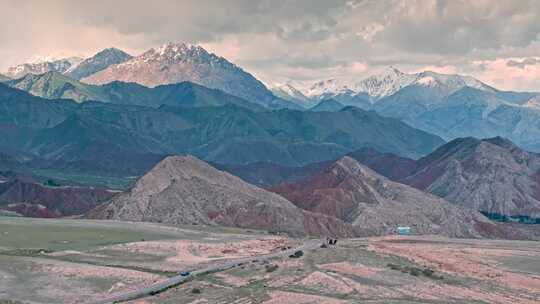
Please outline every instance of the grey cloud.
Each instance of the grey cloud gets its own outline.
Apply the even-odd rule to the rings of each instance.
[[[535,65],[540,64],[540,59],[534,58],[527,58],[521,61],[510,60],[507,62],[507,66],[512,67],[516,67],[522,69],[529,65]]]
[[[237,49],[232,59],[247,70],[271,80],[275,76],[283,77],[291,71],[290,78],[297,76],[300,69],[305,77],[338,71],[354,62],[365,62],[376,68],[386,64],[415,67],[430,65],[455,65],[462,71],[474,61],[508,57],[535,57],[540,51],[540,2],[536,0],[439,1],[435,0],[239,0],[216,1],[208,0],[158,0],[154,1],[132,0],[53,0],[49,1],[27,0],[0,0],[0,17],[6,26],[0,28],[0,59],[0,70],[25,60],[33,54],[46,55],[60,51],[77,55],[87,55],[106,47],[115,46],[135,54],[168,41],[214,44],[219,55],[232,45]],[[508,62],[519,67],[527,62]],[[371,29],[377,29],[368,35],[364,34]]]

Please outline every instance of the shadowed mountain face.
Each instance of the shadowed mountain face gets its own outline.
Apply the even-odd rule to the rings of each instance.
[[[286,182],[291,182],[300,180],[317,173],[327,168],[333,164],[336,160],[330,160],[319,162],[311,163],[304,166],[286,166],[280,165],[270,162],[259,162],[242,165],[228,165],[216,163],[213,165],[220,169],[228,172],[239,177],[248,182],[263,187],[271,187]],[[391,153],[383,153],[371,148],[363,148],[346,154],[350,157],[365,165],[380,174],[394,180],[399,180],[408,176],[415,172],[417,165],[416,161],[412,159],[401,157]]]
[[[336,217],[360,229],[367,235],[388,233],[395,230],[397,226],[411,226],[416,233],[427,234],[440,234],[455,237],[467,237],[500,236],[506,233],[478,212],[457,207],[440,198],[423,192],[406,185],[390,181],[349,157],[345,157],[320,173],[300,181],[275,187],[271,190],[285,197],[302,209],[329,215]]]
[[[0,209],[13,211],[24,216],[37,217],[55,217],[75,215],[80,215],[95,207],[102,202],[107,200],[112,197],[114,193],[101,188],[69,187],[49,187],[33,182],[14,179],[0,183]]]
[[[19,79],[9,81],[5,83],[12,87],[29,92],[33,95],[49,99],[72,99],[78,102],[89,101],[98,101],[117,104],[147,106],[156,108],[165,105],[187,107],[206,107],[232,104],[256,111],[263,111],[264,107],[215,89],[210,89],[190,82],[186,82],[149,88],[133,83],[114,82],[100,86],[88,85],[54,71],[39,75],[29,74]]]
[[[194,224],[219,225],[287,232],[294,235],[330,235],[353,236],[352,227],[334,218],[301,210],[282,197],[249,184],[230,174],[220,171],[193,157],[167,157],[136,182],[134,187],[127,192],[117,196],[107,203],[89,212],[89,218],[158,222],[173,224]]]
[[[48,160],[81,161],[112,161],[124,158],[128,155],[141,155],[192,154],[209,161],[234,164],[243,164],[261,161],[269,161],[285,165],[303,165],[308,163],[338,158],[347,153],[363,147],[370,147],[411,157],[418,157],[429,153],[443,142],[440,138],[412,128],[396,120],[382,117],[374,113],[350,107],[337,112],[307,112],[288,110],[257,112],[232,105],[217,107],[191,108],[163,106],[157,109],[153,108],[90,102],[80,104],[64,100],[47,100],[32,96],[24,92],[0,85],[0,147],[6,151],[22,151]]]
[[[271,187],[286,182],[290,182],[302,179],[317,173],[332,164],[334,161],[324,161],[310,164],[303,166],[286,166],[280,165],[270,162],[259,162],[242,165],[236,164],[228,164],[212,163],[213,166],[219,169],[239,177],[247,182],[260,187]]]

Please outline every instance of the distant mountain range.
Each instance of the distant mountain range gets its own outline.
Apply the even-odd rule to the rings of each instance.
[[[88,85],[54,71],[39,75],[29,74],[21,78],[4,82],[6,85],[29,92],[33,95],[49,99],[71,99],[78,102],[91,101],[100,101],[108,103],[157,107],[164,105],[191,107],[205,107],[232,104],[257,111],[266,110],[263,106],[248,101],[215,89],[211,89],[189,82],[158,86],[154,88],[149,88],[135,83],[113,82],[103,85]]]
[[[336,80],[319,81],[301,92],[293,87],[287,91],[299,92],[284,98],[309,105],[316,101],[330,98],[345,105],[352,105],[367,110],[373,110],[384,116],[397,118],[415,127],[440,136],[446,140],[470,136],[481,138],[500,136],[506,137],[528,150],[540,151],[540,118],[539,93],[500,91],[469,76],[447,75],[428,71],[414,74],[407,74],[391,67],[381,73],[352,84],[343,83]],[[305,99],[294,99],[299,93],[312,101],[306,103]]]
[[[267,107],[282,107],[286,105],[294,107],[292,103],[281,100],[275,96],[266,88],[264,84],[242,69],[223,58],[208,52],[200,46],[190,45],[179,43],[169,43],[157,48],[153,49],[122,63],[112,65],[101,71],[81,80],[90,84],[105,84],[114,81],[133,82],[152,87],[160,85],[188,81],[215,89],[219,89],[225,92]]]
[[[200,46],[190,45],[182,43],[169,43],[157,48],[153,48],[139,56],[133,57],[125,52],[114,48],[109,48],[99,52],[93,56],[84,60],[80,58],[75,59],[71,58],[53,61],[45,61],[38,63],[27,63],[7,69],[6,77],[20,81],[25,76],[33,78],[49,72],[54,72],[65,75],[70,78],[54,84],[49,88],[45,87],[45,91],[59,90],[75,90],[71,87],[63,87],[59,85],[67,82],[80,89],[83,83],[104,85],[119,81],[136,83],[149,87],[153,87],[184,82],[190,82],[213,89],[218,89],[229,94],[269,108],[283,108],[302,109],[301,105],[275,97],[259,80],[224,58],[208,52]],[[71,92],[64,97],[85,100],[89,97],[104,98],[103,96],[87,96],[88,92]],[[37,94],[43,97],[58,98],[41,94]],[[82,83],[76,81],[82,79]],[[100,99],[93,100],[108,101]]]
[[[28,74],[41,74],[46,73],[52,71],[63,73],[78,65],[83,59],[79,57],[69,57],[71,58],[48,60],[39,60],[35,62],[25,63],[9,68],[5,74],[8,77],[14,79],[22,77]]]
[[[69,100],[52,100],[40,98],[19,90],[0,84],[0,146],[5,152],[22,153],[49,160],[59,160],[71,162],[94,161],[96,167],[101,162],[107,163],[139,155],[191,154],[209,161],[233,164],[243,164],[260,161],[268,161],[289,165],[299,165],[336,158],[363,147],[369,147],[410,157],[420,157],[432,151],[444,142],[440,138],[413,128],[395,119],[382,117],[377,114],[352,107],[347,107],[337,112],[318,112],[287,110],[271,111],[255,111],[232,104],[208,107],[161,106],[157,108],[119,104],[92,102],[77,103]]]

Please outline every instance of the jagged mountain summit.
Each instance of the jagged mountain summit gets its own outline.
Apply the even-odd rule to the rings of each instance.
[[[111,65],[121,63],[126,61],[132,58],[132,56],[125,52],[121,50],[114,48],[108,48],[99,52],[93,56],[84,60],[77,65],[70,67],[64,74],[74,79],[79,80],[83,78],[87,77],[100,71],[105,69]]]
[[[202,161],[193,157],[170,156],[158,163],[155,167],[137,181],[132,189],[115,197],[109,202],[89,212],[89,218],[157,222],[178,225],[200,224],[209,225],[219,225],[285,232],[295,235],[329,235],[350,236],[354,235],[352,227],[334,218],[301,210],[282,197],[249,184],[234,176],[214,168]]]
[[[414,82],[417,77],[412,74],[406,74],[391,66],[386,69],[380,74],[371,76],[351,86],[351,90],[356,94],[363,92],[375,99],[377,99],[391,95]]]
[[[80,63],[83,59],[79,57],[71,57],[67,58],[51,60],[39,60],[35,62],[24,63],[13,67],[9,67],[5,75],[10,78],[15,79],[23,77],[28,74],[43,74],[52,71],[63,73],[76,66]]]
[[[281,185],[270,189],[285,197],[302,209],[333,216],[351,224],[361,230],[367,235],[392,233],[399,226],[411,226],[416,233],[423,234],[440,234],[453,237],[473,237],[494,236],[493,232],[498,230],[496,226],[481,214],[473,210],[459,208],[440,198],[423,192],[406,185],[394,182],[378,174],[349,157],[344,157],[319,173],[300,181]]]
[[[200,46],[181,43],[168,43],[158,48],[152,49],[123,63],[112,65],[107,68],[88,77],[82,79],[82,81],[91,84],[105,84],[113,81],[134,82],[147,86],[154,87],[160,85],[188,81],[212,88],[219,89],[230,94],[267,106],[280,101],[263,84],[253,76],[224,58],[208,52]]]
[[[358,82],[350,82],[333,79],[317,82],[303,92],[307,96],[313,99],[322,99],[332,97],[337,97],[336,99],[341,102],[345,101],[354,102],[354,96],[368,98],[372,104],[383,98],[394,94],[404,88],[410,86],[418,86],[427,87],[439,91],[442,98],[464,87],[471,87],[482,90],[491,91],[495,91],[495,89],[470,76],[452,75],[443,74],[427,71],[411,74],[405,73],[391,66],[377,74],[369,77]]]

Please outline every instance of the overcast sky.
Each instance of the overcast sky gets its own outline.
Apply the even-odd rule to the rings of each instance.
[[[194,1],[92,0],[50,0],[44,1],[0,0],[0,71],[38,56],[89,56],[104,48],[115,46],[135,55],[169,41],[201,44],[205,48],[234,62],[267,83],[282,82],[287,80],[306,81],[331,78],[361,79],[391,64],[408,73],[428,69],[441,72],[470,74],[498,88],[540,91],[540,0],[497,1],[485,0],[458,1],[412,0],[348,1],[330,0],[313,1],[250,0]]]

